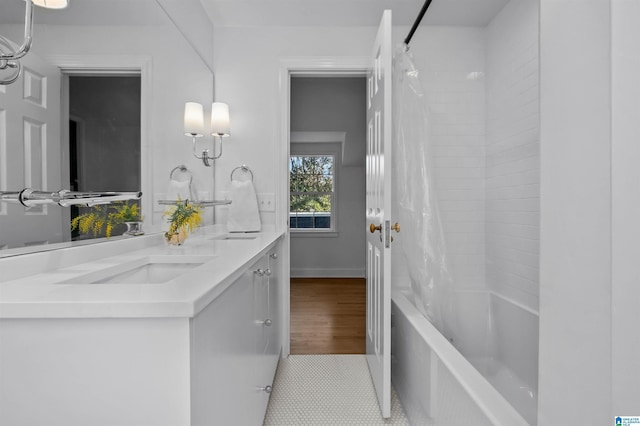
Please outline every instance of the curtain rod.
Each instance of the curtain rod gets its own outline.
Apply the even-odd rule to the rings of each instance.
[[[404,44],[408,46],[410,41],[414,34],[421,21],[432,1],[433,0],[425,0],[425,2],[416,19],[409,33],[405,39]]]

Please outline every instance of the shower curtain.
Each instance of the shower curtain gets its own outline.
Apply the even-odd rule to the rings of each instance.
[[[402,253],[407,267],[415,305],[445,336],[451,339],[455,328],[455,318],[453,314],[453,282],[448,265],[444,233],[438,208],[434,185],[432,164],[433,140],[431,136],[427,101],[415,66],[407,45],[403,44],[394,50],[393,87],[393,107],[394,115],[393,124],[394,140],[393,159],[394,205],[399,221],[402,225],[402,236],[399,240]]]

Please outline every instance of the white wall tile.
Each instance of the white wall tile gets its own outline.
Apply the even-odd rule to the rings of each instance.
[[[498,15],[487,29],[487,172],[487,285],[495,291],[500,292],[509,289],[509,297],[535,310],[538,290],[539,178],[539,132],[537,72],[537,5],[532,2],[512,2]],[[527,251],[519,250],[520,245],[526,247]]]
[[[456,288],[484,289],[484,195],[485,191],[484,154],[485,115],[484,96],[484,31],[480,28],[448,27],[424,27],[412,40],[412,51],[421,78],[432,117],[432,133],[434,177],[448,251],[449,263]]]
[[[487,27],[486,74],[486,158],[486,287],[537,312],[539,302],[539,200],[540,188],[539,181],[540,157],[538,83],[538,4],[533,0],[509,2]],[[529,383],[537,384],[537,316],[535,334],[524,340],[535,339],[528,346],[535,349],[535,368],[526,368]],[[510,342],[518,332],[513,330],[507,338]],[[505,357],[508,364],[510,357]]]

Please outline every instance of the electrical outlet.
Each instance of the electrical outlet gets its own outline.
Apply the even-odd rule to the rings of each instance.
[[[262,193],[258,195],[258,202],[260,211],[271,212],[275,212],[275,193]]]

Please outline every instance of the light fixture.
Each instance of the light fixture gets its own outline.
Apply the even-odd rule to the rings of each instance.
[[[68,6],[68,0],[25,0],[25,25],[24,40],[22,45],[18,49],[14,49],[10,41],[4,37],[0,36],[0,71],[10,69],[14,70],[12,74],[7,77],[0,78],[0,85],[7,85],[16,81],[22,75],[22,66],[19,60],[27,54],[31,47],[33,35],[33,5],[51,9],[62,9]]]
[[[67,7],[68,5],[68,0],[32,0],[33,3],[38,6],[51,9],[63,9]]]
[[[190,136],[192,140],[193,153],[195,157],[202,160],[204,165],[208,167],[212,165],[209,160],[219,159],[222,155],[222,138],[230,135],[230,128],[229,109],[227,104],[219,102],[212,103],[211,124],[211,135],[214,137],[213,156],[209,156],[209,150],[205,149],[200,156],[197,154],[196,143],[197,138],[203,137],[204,133],[204,119],[203,106],[195,102],[188,102],[185,104],[184,123],[184,128],[185,136]],[[217,155],[215,153],[215,147],[216,137],[220,140],[220,149]]]
[[[188,102],[185,104],[184,125],[185,131],[185,135],[194,137],[194,138],[203,136],[204,129],[203,108],[202,104],[194,102]]]

